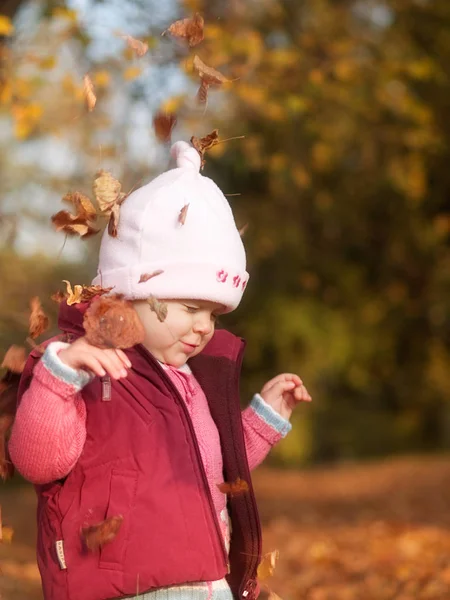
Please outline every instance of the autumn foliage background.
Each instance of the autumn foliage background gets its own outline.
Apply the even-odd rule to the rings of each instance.
[[[217,127],[221,139],[245,136],[216,146],[207,153],[204,174],[212,177],[229,196],[239,228],[249,224],[244,235],[251,279],[240,309],[223,319],[223,325],[248,339],[241,392],[244,402],[278,371],[300,372],[315,402],[298,410],[293,432],[270,457],[272,467],[305,468],[398,455],[445,453],[450,445],[450,246],[450,122],[450,5],[447,0],[216,0],[35,1],[5,0],[0,6],[0,48],[2,64],[0,86],[0,351],[26,340],[30,297],[39,296],[56,329],[57,306],[49,297],[67,281],[89,284],[95,271],[99,235],[82,241],[54,231],[49,218],[63,208],[60,200],[70,189],[92,194],[92,182],[98,169],[109,169],[128,191],[169,167],[169,144],[159,141],[151,123],[159,112],[177,115],[172,140],[204,136]],[[373,583],[378,592],[352,590],[350,583],[362,576],[344,571],[343,598],[426,597],[426,582],[410,593],[392,583],[419,576],[403,570],[385,575],[394,588]],[[195,48],[163,32],[175,20],[197,12],[205,17],[205,39]],[[199,76],[192,67],[195,54],[230,81],[209,89],[207,103],[198,103]],[[342,554],[335,530],[327,530],[327,543],[311,556],[335,573]],[[446,520],[435,519],[444,544],[433,552],[428,579],[448,568],[437,559],[446,555]],[[412,523],[415,519],[404,509],[383,517],[379,501],[366,522]],[[343,505],[335,491],[334,470],[329,478],[330,510],[339,521]],[[357,516],[364,510],[356,479],[345,479]],[[89,73],[97,98],[95,109],[87,110],[83,78]],[[125,41],[126,34],[148,43],[149,51],[140,58]],[[437,480],[448,477],[447,460],[427,461]],[[412,497],[421,497],[420,481],[428,481],[428,468],[418,468],[425,479],[408,479]],[[289,597],[327,598],[294,586]],[[380,478],[380,499],[399,490]],[[276,471],[289,496],[289,476]],[[312,530],[302,521],[294,539]],[[13,481],[7,494],[21,495]],[[422,516],[438,510],[426,504]],[[368,533],[359,529],[361,545]],[[447,597],[441,588],[435,598]],[[310,543],[319,543],[316,531]]]

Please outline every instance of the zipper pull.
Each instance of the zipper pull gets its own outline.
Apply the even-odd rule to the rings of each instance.
[[[248,580],[244,589],[241,594],[241,597],[245,600],[255,600],[256,596],[255,595],[255,590],[257,586],[257,584],[256,580]]]
[[[101,378],[102,390],[102,401],[111,401],[111,380],[109,375],[105,375],[105,376]]]

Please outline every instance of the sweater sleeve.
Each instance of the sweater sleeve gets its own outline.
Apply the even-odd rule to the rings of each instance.
[[[242,416],[246,449],[249,465],[251,470],[257,467],[265,458],[273,446],[291,430],[292,426],[289,422],[276,412],[271,406],[267,404],[259,394],[255,394],[249,406],[243,411]]]
[[[80,391],[93,377],[85,371],[73,369],[62,362],[58,357],[58,352],[69,345],[61,342],[54,342],[49,344],[44,354],[34,370],[30,386],[23,395],[18,407],[8,446],[12,462],[23,476],[34,484],[48,483],[66,476],[74,466],[82,451],[86,437],[86,407]]]

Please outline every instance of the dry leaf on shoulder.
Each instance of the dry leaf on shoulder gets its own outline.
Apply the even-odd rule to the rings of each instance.
[[[199,44],[204,38],[204,20],[201,14],[197,12],[192,17],[178,20],[171,24],[167,30],[163,32],[162,36],[167,32],[176,37],[185,38],[191,48]]]
[[[37,296],[30,299],[31,312],[29,320],[29,334],[32,339],[35,339],[41,335],[42,333],[46,331],[49,325],[49,319],[45,314],[42,308],[41,303]]]
[[[119,531],[123,521],[123,516],[121,515],[110,517],[99,523],[90,526],[82,527],[81,531],[81,535],[87,548],[92,551],[94,551],[113,540]]]
[[[84,315],[83,325],[86,333],[86,338],[89,343],[100,348],[117,348],[126,349],[143,342],[145,335],[143,326],[133,306],[132,302],[128,301],[117,295],[96,298],[86,311]]]

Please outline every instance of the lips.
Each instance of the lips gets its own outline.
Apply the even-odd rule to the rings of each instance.
[[[181,342],[188,348],[192,350],[194,350],[199,346],[197,345],[188,343],[184,341]]]

